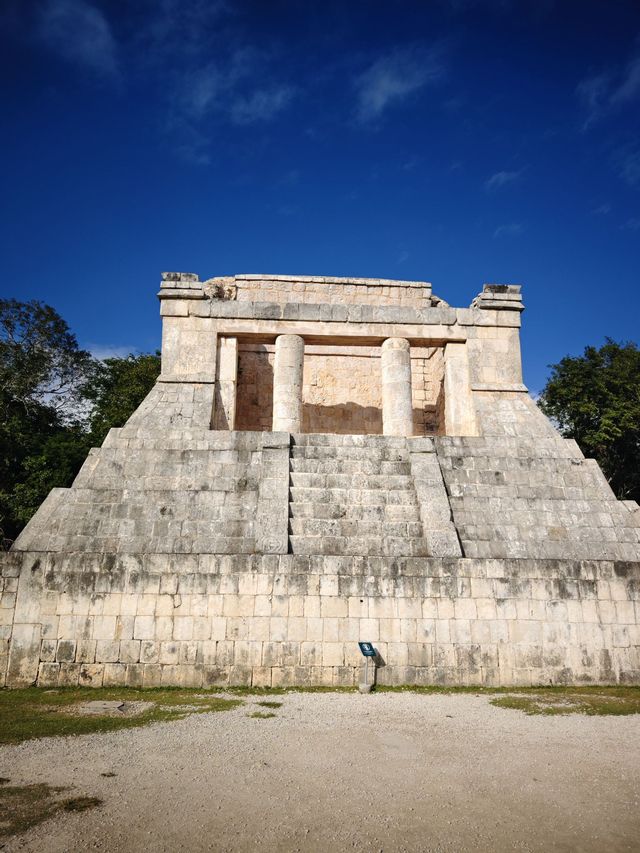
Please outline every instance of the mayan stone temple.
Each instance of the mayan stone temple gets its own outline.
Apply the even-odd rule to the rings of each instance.
[[[519,286],[486,284],[469,308],[452,308],[424,282],[294,276],[241,275],[200,281],[194,274],[164,273],[159,294],[163,322],[162,373],[151,393],[122,429],[112,429],[101,448],[92,450],[71,488],[53,490],[8,554],[2,555],[0,681],[9,685],[348,685],[361,683],[364,668],[357,641],[370,641],[377,651],[375,678],[379,684],[503,685],[640,683],[640,511],[634,502],[617,501],[597,464],[554,430],[522,383],[519,331],[523,305]]]

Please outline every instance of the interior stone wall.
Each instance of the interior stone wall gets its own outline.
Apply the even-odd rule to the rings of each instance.
[[[303,433],[316,433],[382,435],[382,412],[379,347],[309,346],[305,348],[303,392]],[[267,430],[271,429],[274,345],[245,344],[239,346],[236,414],[235,429],[240,430]],[[439,347],[412,348],[411,358],[414,435],[438,435],[444,433],[442,384],[443,380],[443,350]]]

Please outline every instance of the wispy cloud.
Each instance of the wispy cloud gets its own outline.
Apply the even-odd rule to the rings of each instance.
[[[409,45],[397,49],[379,58],[357,77],[355,84],[357,100],[357,119],[365,124],[379,118],[390,107],[398,104],[425,87],[441,79],[445,72],[441,46],[428,49],[423,46]]]
[[[486,180],[484,185],[486,191],[491,192],[495,191],[508,185],[517,182],[521,177],[523,170],[521,169],[517,171],[500,171],[492,175]]]
[[[590,211],[594,215],[607,215],[611,212],[612,208],[610,203],[605,203]]]
[[[202,58],[213,45],[212,33],[216,33],[221,20],[233,14],[234,6],[226,0],[151,0],[152,13],[145,16],[137,37],[140,48],[146,58],[151,60],[166,61],[167,51],[175,52],[175,46],[179,45],[180,57],[195,58]]]
[[[84,349],[88,350],[94,358],[101,360],[109,358],[125,358],[131,354],[136,355],[139,351],[137,347],[133,346],[124,346],[105,344],[89,343],[84,345]]]
[[[615,156],[620,176],[628,185],[634,187],[640,185],[640,147],[627,147],[618,151]]]
[[[209,152],[210,144],[220,123],[227,123],[239,126],[270,122],[289,107],[296,94],[296,87],[278,79],[273,55],[248,45],[238,45],[221,48],[215,61],[203,62],[187,62],[175,69],[170,79],[168,111],[166,129],[181,154],[194,163],[206,164],[210,161]]]
[[[38,40],[65,60],[81,66],[95,76],[117,82],[143,84],[156,90],[158,121],[172,148],[183,158],[195,164],[209,164],[212,141],[224,124],[242,126],[273,121],[290,106],[297,93],[297,85],[283,79],[279,71],[280,51],[247,36],[238,22],[239,5],[231,0],[140,0],[131,7],[127,27],[122,27],[117,40],[106,15],[112,5],[98,0],[40,0],[34,19]]]
[[[119,78],[118,48],[109,23],[100,9],[85,0],[48,0],[37,11],[37,35],[47,47],[64,59],[82,67],[102,77],[114,79]]]
[[[627,220],[621,227],[623,230],[640,231],[640,218],[635,218],[635,217]]]
[[[295,91],[293,87],[288,85],[275,85],[269,88],[259,89],[245,96],[238,96],[231,104],[230,114],[233,121],[238,124],[250,124],[256,122],[267,121],[273,118],[288,106],[294,95]]]
[[[640,55],[634,54],[624,67],[611,68],[583,79],[577,86],[577,93],[587,110],[587,116],[582,127],[583,131],[587,130],[608,114],[640,98]]]
[[[399,265],[404,263],[410,258],[410,254],[407,250],[402,250],[399,255],[397,261]]]
[[[522,223],[510,223],[508,224],[500,225],[495,230],[493,236],[494,238],[507,237],[513,237],[519,235],[524,231]]]

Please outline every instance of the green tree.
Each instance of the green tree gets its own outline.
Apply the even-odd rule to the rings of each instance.
[[[101,443],[110,428],[123,425],[151,389],[160,371],[159,353],[96,361],[88,352],[79,348],[75,337],[59,314],[50,306],[34,301],[25,303],[14,300],[0,300],[0,539],[6,548],[12,543],[53,487],[69,487],[91,448]]]
[[[91,438],[94,445],[100,445],[111,427],[121,427],[145,398],[152,388],[160,372],[160,352],[153,354],[130,355],[125,358],[113,358],[105,359],[92,374],[83,389],[84,396],[91,406],[90,427]]]
[[[0,417],[10,417],[12,410],[19,408],[26,412],[34,412],[43,406],[61,422],[78,421],[82,415],[83,386],[95,368],[96,362],[88,352],[80,349],[74,336],[66,323],[53,308],[38,301],[24,303],[13,299],[0,299]]]
[[[581,357],[567,356],[552,368],[552,373],[539,401],[542,410],[556,422],[565,437],[575,439],[585,455],[596,459],[607,477],[613,490],[619,498],[640,500],[640,351],[635,343],[620,344],[608,339],[600,349],[588,346]]]
[[[88,411],[82,390],[97,365],[89,353],[79,348],[76,339],[65,322],[52,307],[36,301],[26,303],[1,299],[0,304],[0,537],[11,542],[53,486],[68,485],[87,451],[83,427]]]

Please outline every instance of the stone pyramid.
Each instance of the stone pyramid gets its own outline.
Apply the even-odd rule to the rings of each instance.
[[[519,334],[522,304],[519,286],[487,284],[468,309],[450,308],[425,282],[247,275],[201,281],[193,274],[164,273],[159,296],[163,321],[162,372],[153,390],[123,428],[111,430],[102,447],[91,451],[71,489],[54,489],[8,553],[1,555],[0,681],[8,686],[85,684],[188,685],[238,684],[255,686],[356,684],[363,676],[358,641],[371,641],[378,651],[375,679],[392,684],[640,683],[640,512],[636,503],[617,501],[600,469],[544,417],[522,383]]]

